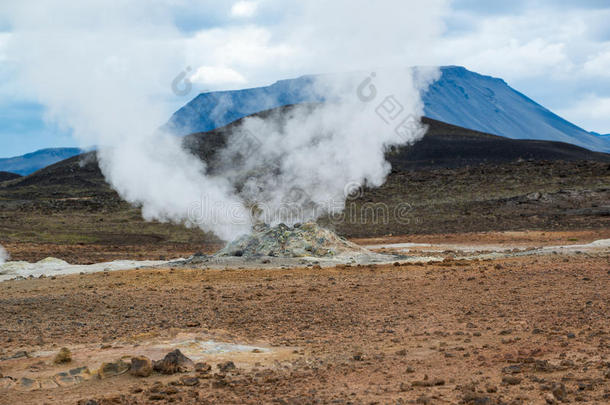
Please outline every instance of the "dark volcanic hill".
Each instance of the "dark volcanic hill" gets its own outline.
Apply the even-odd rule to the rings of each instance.
[[[366,189],[361,197],[351,202],[363,216],[334,221],[321,220],[346,236],[372,236],[390,234],[466,232],[474,231],[530,229],[601,228],[610,226],[610,155],[591,151],[569,144],[558,142],[510,139],[469,130],[429,119],[424,119],[429,128],[424,138],[412,146],[400,147],[386,152],[393,169],[385,184],[378,189]],[[140,240],[145,226],[148,240],[170,240],[167,231],[170,227],[164,224],[143,224],[137,209],[129,207],[106,183],[100,171],[94,153],[86,153],[60,162],[27,176],[0,183],[0,231],[0,235],[21,235],[24,229],[30,229],[28,240],[36,241],[40,232],[48,234],[55,220],[59,229],[66,229],[65,222],[75,221],[66,240],[101,240],[116,244],[116,237]],[[208,132],[192,134],[184,138],[185,147],[208,162],[210,171],[221,170],[216,154],[241,122]],[[381,204],[390,214],[403,204],[409,205],[408,219],[376,218],[376,208],[370,205]],[[173,227],[171,240],[199,241],[204,236],[196,231]],[[258,114],[283,119],[292,107],[288,106]],[[21,222],[22,212],[30,212],[33,218],[25,224]],[[92,212],[99,216],[94,223],[83,223],[93,220]],[[40,223],[42,228],[38,232],[35,228]]]
[[[548,161],[590,161],[610,163],[610,154],[595,152],[570,144],[558,142],[530,140],[517,140],[473,131],[430,119],[425,117],[423,121],[430,127],[423,139],[411,146],[393,148],[387,154],[387,159],[392,165],[393,171],[404,171],[455,168],[485,164],[498,164],[525,160]],[[23,194],[19,191],[27,191],[39,196],[49,196],[78,197],[100,192],[111,192],[99,170],[94,152],[89,152],[54,164],[30,175],[18,179],[3,185],[0,191]],[[207,132],[191,134],[183,139],[185,147],[209,163],[210,170],[214,171],[218,165],[216,154],[226,143],[228,137],[241,123],[241,119],[222,128]],[[286,106],[260,113],[256,116],[267,117],[274,116],[280,119],[294,106]]]
[[[610,162],[610,154],[590,151],[575,145],[561,142],[511,139],[470,130],[424,117],[423,121],[429,128],[423,139],[411,146],[394,148],[386,154],[394,170],[413,170],[439,168],[452,168],[491,163],[505,163],[519,160],[586,161]],[[186,137],[184,142],[187,148],[210,163],[213,169],[216,165],[214,153],[224,147],[228,135],[241,124],[241,119],[222,128],[206,132],[192,134]],[[295,106],[286,106],[256,114],[262,117],[274,117],[280,120]],[[309,104],[313,109],[316,104]]]
[[[16,179],[21,177],[21,175],[15,173],[0,171],[0,182]]]

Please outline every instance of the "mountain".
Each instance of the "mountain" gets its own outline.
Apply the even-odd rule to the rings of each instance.
[[[416,233],[476,232],[492,230],[542,229],[605,229],[609,226],[610,210],[607,203],[610,193],[606,185],[610,179],[610,155],[589,150],[566,143],[532,140],[516,140],[469,130],[429,119],[424,119],[430,129],[422,140],[411,146],[402,146],[388,151],[386,156],[393,168],[384,185],[376,189],[366,189],[356,202],[363,212],[381,202],[392,212],[409,207],[406,219],[382,221],[356,216],[331,224],[340,234],[352,237]],[[198,240],[202,238],[179,227],[172,227],[174,233],[168,235],[169,224],[143,223],[138,208],[130,207],[108,185],[99,169],[94,151],[57,163],[25,177],[0,183],[0,216],[5,218],[2,227],[9,233],[17,235],[27,228],[29,240],[37,240],[45,236],[57,240],[59,234],[69,240],[102,241],[113,245],[145,240],[156,244],[173,238]],[[192,134],[182,138],[186,148],[209,163],[208,170],[214,174],[224,169],[217,154],[234,130],[241,123],[237,122],[212,131]],[[290,113],[291,105],[256,114],[280,120]]]
[[[17,174],[9,172],[0,171],[0,182],[11,180],[13,180],[17,178],[20,178],[21,176]]]
[[[21,175],[28,175],[36,171],[55,163],[80,154],[84,151],[78,148],[53,148],[51,149],[44,149],[21,156],[9,158],[0,158],[0,171],[5,171],[15,173]]]
[[[520,161],[600,162],[606,164],[610,163],[610,154],[595,152],[570,144],[558,142],[531,140],[517,140],[470,130],[424,117],[423,122],[428,126],[428,131],[423,139],[413,145],[397,147],[387,152],[386,157],[392,166],[393,172],[428,170],[484,165],[494,165]],[[78,197],[114,193],[106,183],[97,163],[94,151],[56,163],[36,172],[0,186],[0,196],[9,194],[23,198],[22,191],[29,194],[34,188],[40,198]],[[193,133],[183,138],[185,148],[208,163],[209,170],[213,172],[223,170],[223,165],[217,158],[216,153],[223,148],[232,132],[240,123],[240,119],[228,125],[206,132]],[[253,114],[258,117],[280,119],[288,115],[294,106],[285,106]]]
[[[515,139],[533,139],[566,142],[596,151],[610,152],[610,139],[596,136],[558,116],[514,89],[501,79],[482,75],[457,66],[441,67],[442,76],[423,96],[425,107],[425,115],[430,118],[465,128]],[[324,95],[317,94],[313,89],[314,76],[304,76],[296,79],[279,81],[267,87],[230,91],[204,93],[199,95],[175,113],[166,126],[180,135],[211,130],[223,126],[240,118],[275,107],[306,102],[319,102],[324,100]]]

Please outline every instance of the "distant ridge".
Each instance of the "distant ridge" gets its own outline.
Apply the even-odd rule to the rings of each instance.
[[[82,149],[76,148],[49,148],[40,150],[20,156],[8,158],[0,158],[0,171],[9,172],[25,176],[43,168],[58,162],[80,154],[84,152]]]
[[[511,87],[501,79],[482,75],[458,66],[441,67],[442,76],[423,96],[426,117],[465,128],[515,139],[531,139],[557,141],[574,144],[595,151],[610,152],[610,137],[596,136],[560,117]],[[173,114],[166,126],[180,135],[185,135],[195,132],[203,132],[224,126],[240,118],[266,110],[292,104],[324,101],[324,95],[316,94],[312,86],[315,76],[305,76],[295,79],[279,81],[269,86],[242,90],[202,93]]]
[[[10,172],[0,171],[0,182],[16,179],[22,177],[18,174],[12,173]]]
[[[386,157],[392,166],[392,173],[486,165],[497,165],[521,160],[578,162],[591,161],[610,164],[610,154],[590,151],[574,145],[558,142],[531,140],[516,140],[466,129],[427,118],[423,121],[430,128],[423,139],[411,146],[396,147],[386,153]],[[95,153],[90,152],[84,155],[75,156],[47,167],[28,176],[0,184],[0,194],[17,198],[24,198],[34,190],[40,198],[51,198],[114,195],[104,178],[99,168]],[[212,172],[221,172],[226,169],[222,160],[218,159],[217,152],[223,148],[232,132],[241,123],[235,123],[211,131],[191,134],[183,138],[185,148],[208,163],[208,169]],[[285,106],[255,114],[260,117],[267,117],[273,115],[280,120],[289,113],[294,106]]]

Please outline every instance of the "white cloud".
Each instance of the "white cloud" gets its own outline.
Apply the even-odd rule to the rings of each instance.
[[[230,68],[221,66],[200,66],[197,70],[190,78],[192,82],[204,85],[210,85],[215,86],[219,85],[242,84],[247,82],[246,78],[236,71]]]
[[[254,16],[257,10],[258,6],[258,2],[254,1],[247,1],[243,0],[235,3],[232,7],[230,12],[231,16],[241,18],[248,18]]]
[[[606,133],[610,132],[610,97],[601,97],[594,94],[589,95],[565,109],[559,111],[560,115],[569,116],[576,123],[589,130],[601,133]]]
[[[7,58],[6,49],[11,37],[11,33],[7,32],[0,32],[0,61],[5,61],[9,58]]]
[[[595,55],[589,58],[585,63],[583,68],[585,73],[592,76],[596,76],[602,78],[610,78],[610,45],[608,45],[605,50],[600,51]]]

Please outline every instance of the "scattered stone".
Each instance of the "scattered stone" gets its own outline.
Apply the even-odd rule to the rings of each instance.
[[[222,372],[228,372],[228,371],[236,369],[236,368],[235,364],[231,361],[227,361],[227,362],[220,363],[217,365],[218,369]]]
[[[165,355],[164,359],[154,362],[153,369],[163,374],[172,374],[186,372],[190,371],[195,367],[192,361],[181,353],[179,349],[177,349]]]
[[[199,373],[208,373],[211,371],[212,367],[208,364],[203,362],[200,362],[195,364],[195,371]]]
[[[502,382],[507,384],[510,385],[518,385],[521,383],[522,379],[514,376],[505,376],[502,378]]]
[[[139,356],[131,358],[130,374],[139,377],[147,377],[151,375],[153,371],[153,367],[152,363],[150,359],[144,356]]]
[[[550,372],[554,371],[555,367],[548,362],[548,360],[536,360],[534,364],[534,371],[541,372]]]
[[[426,379],[418,381],[413,381],[412,386],[417,387],[425,387],[440,386],[445,385],[445,381],[442,379]]]
[[[547,404],[552,405],[558,404],[555,398],[552,394],[548,393],[544,395],[544,397]]]
[[[103,363],[98,371],[99,378],[104,379],[124,374],[130,369],[130,365],[120,359],[116,361],[108,363]]]
[[[512,366],[504,367],[501,371],[505,374],[517,374],[522,372],[522,370],[521,366],[517,365],[510,365]]]
[[[61,364],[68,363],[72,361],[72,357],[71,353],[69,349],[65,347],[62,347],[59,352],[54,359],[54,363],[57,364]]]
[[[194,386],[198,386],[199,384],[199,380],[197,377],[183,376],[182,378],[181,376],[180,382],[185,386],[193,387]]]
[[[552,393],[555,398],[559,401],[565,401],[567,398],[567,391],[564,384],[562,383],[555,383],[552,388]]]
[[[82,400],[78,401],[78,405],[99,405],[99,402],[93,399],[89,399],[87,400]]]
[[[18,380],[17,385],[18,388],[25,391],[31,391],[35,390],[40,389],[40,384],[37,380],[29,379],[31,378],[22,377],[22,378]]]

